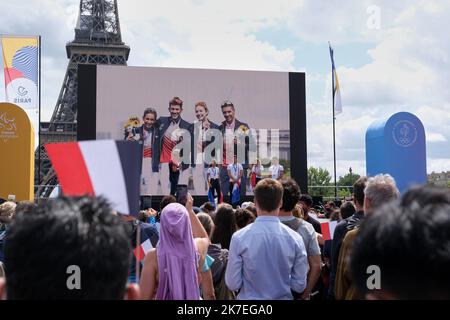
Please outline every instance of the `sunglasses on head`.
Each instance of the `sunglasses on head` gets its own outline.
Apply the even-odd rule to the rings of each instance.
[[[221,107],[224,108],[222,107],[230,106],[234,107],[233,103],[230,101],[224,101]]]

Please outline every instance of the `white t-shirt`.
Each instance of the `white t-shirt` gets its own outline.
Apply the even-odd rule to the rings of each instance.
[[[284,169],[283,166],[278,164],[279,165],[271,165],[269,168],[269,172],[271,173],[272,179],[279,179],[281,172],[285,170]]]
[[[256,177],[261,178],[262,173],[264,169],[262,165],[258,166],[257,165],[253,166],[251,171],[256,174]]]
[[[209,179],[218,179],[219,177],[219,168],[217,167],[211,167],[207,169],[207,176],[209,176]]]
[[[237,180],[239,177],[240,172],[243,171],[243,166],[241,164],[237,163],[238,164],[229,164],[227,168],[231,173],[232,178],[235,180]]]

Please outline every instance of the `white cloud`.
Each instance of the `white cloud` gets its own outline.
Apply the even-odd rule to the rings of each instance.
[[[431,132],[426,134],[426,141],[429,142],[447,142],[447,140],[445,136],[439,133],[435,133]]]
[[[132,55],[130,60],[131,64],[159,65],[163,66],[232,69],[283,70],[293,70],[294,53],[290,49],[280,50],[269,43],[258,41],[251,33],[276,24],[289,12],[289,8],[296,1],[289,1],[279,4],[268,1],[232,1],[222,2],[178,0],[176,7],[170,1],[154,3],[134,0],[120,3],[121,19],[126,27],[122,28],[125,41],[131,37],[133,44]],[[137,12],[146,12],[145,16]]]
[[[409,1],[407,7],[404,2],[396,6],[398,10],[386,2],[379,4],[382,13],[383,27],[377,33],[377,37],[371,37],[368,30],[341,31],[330,28],[326,30],[318,29],[314,39],[320,39],[324,41],[326,37],[335,37],[340,41],[365,41],[369,43],[375,39],[374,47],[367,52],[373,61],[360,67],[338,67],[344,111],[337,119],[337,150],[338,166],[353,159],[364,159],[364,133],[374,119],[386,119],[393,114],[400,111],[408,111],[418,116],[423,122],[427,136],[428,171],[450,169],[450,112],[448,83],[450,82],[450,73],[445,71],[450,69],[450,42],[447,37],[447,17],[450,12],[450,4],[434,1]],[[309,160],[332,168],[332,162],[325,162],[324,158],[332,159],[332,153],[318,153],[319,146],[326,146],[325,150],[330,150],[331,138],[331,110],[327,107],[325,115],[314,114],[315,106],[308,109],[308,119],[315,115],[315,128],[309,128],[309,146],[313,146],[314,152]],[[318,20],[329,18],[332,25],[340,21],[342,12],[350,6],[349,2],[344,2],[333,16],[328,8],[319,14]],[[330,75],[326,75],[322,102],[314,103],[316,107],[322,105],[329,105],[331,100],[331,86]],[[355,28],[358,24],[347,22],[341,24],[345,30],[350,24]],[[356,8],[362,9],[365,5],[357,4]],[[309,36],[298,33],[303,39]],[[320,5],[307,3],[313,7]],[[328,133],[323,135],[318,130]],[[344,166],[339,170],[346,170]]]

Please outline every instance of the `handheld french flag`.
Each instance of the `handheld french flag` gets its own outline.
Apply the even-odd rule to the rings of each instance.
[[[140,246],[133,250],[133,253],[138,260],[138,261],[142,261],[145,257],[146,255],[153,247],[151,243],[150,239],[145,240]]]
[[[236,183],[235,182],[232,191],[232,196],[231,203],[234,205],[238,204],[240,200],[240,189],[239,182]]]
[[[212,188],[209,188],[208,195],[208,201],[214,205],[215,208],[216,205],[214,197]]]
[[[323,239],[324,240],[331,240],[333,239],[334,231],[336,227],[338,222],[336,221],[331,221],[327,222],[322,222],[321,224],[321,228]]]
[[[113,209],[122,214],[128,214],[136,216],[139,211],[140,176],[142,163],[142,146],[137,142],[105,140],[47,144],[45,148],[58,178],[63,193],[68,196],[102,196],[109,200]]]

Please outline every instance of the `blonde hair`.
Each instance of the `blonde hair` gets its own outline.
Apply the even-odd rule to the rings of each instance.
[[[294,216],[300,219],[303,219],[303,208],[300,204],[296,204],[292,212],[293,216]]]
[[[6,202],[0,205],[0,216],[2,219],[3,220],[9,220],[13,218],[15,213],[16,205],[17,207],[16,203],[9,201]]]

